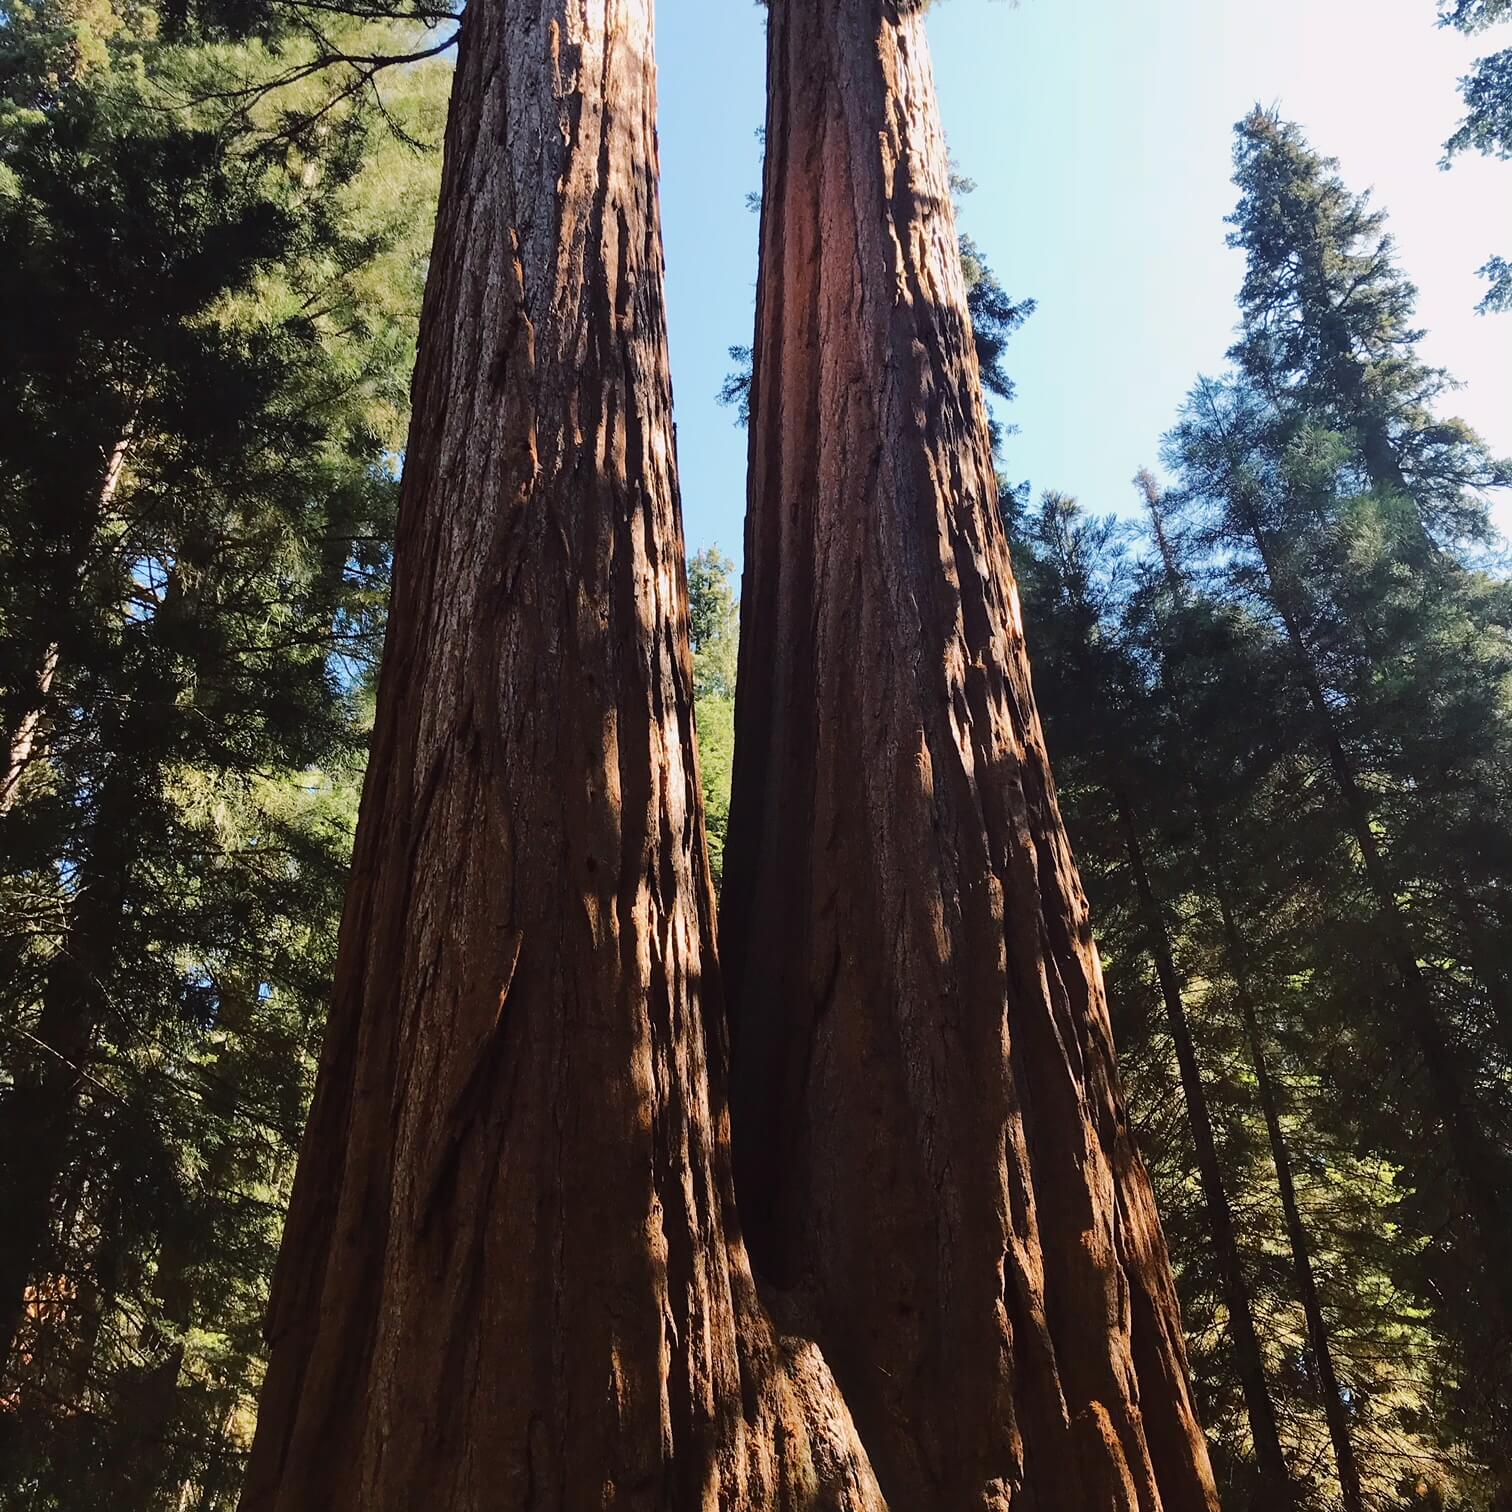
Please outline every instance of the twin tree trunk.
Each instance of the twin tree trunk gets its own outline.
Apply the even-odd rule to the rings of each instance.
[[[663,306],[651,0],[472,0],[458,60],[403,491],[389,640],[325,1050],[271,1306],[271,1359],[242,1508],[287,1512],[495,1512],[499,1509],[822,1509],[875,1512],[885,1505],[817,1349],[776,1336],[761,1310],[734,1218],[725,1094],[725,1034],[693,727],[692,674]]]
[[[773,91],[742,736],[742,859],[733,891],[745,1100],[740,1130],[763,1258],[793,1337],[778,1336],[758,1300],[735,1216],[725,1097],[725,1032],[696,760],[656,196],[651,0],[472,0],[464,22],[407,459],[390,632],[327,1041],[270,1312],[272,1354],[243,1504],[247,1512],[610,1508],[681,1512],[883,1512],[853,1410],[897,1512],[1208,1512],[1217,1505],[1187,1386],[1177,1312],[1159,1225],[1118,1101],[1096,958],[1045,768],[1000,526],[920,19],[883,0],[804,0],[772,10]],[[843,1397],[810,1333],[843,1365]]]
[[[826,1352],[893,1508],[979,1512],[1185,1512],[1217,1505],[1205,1447],[1190,1400],[1176,1299],[1150,1187],[1125,1120],[1092,930],[1060,820],[1030,686],[953,223],[948,170],[920,8],[893,0],[773,0],[769,26],[769,104],[735,765],[723,898],[725,959],[734,1037],[734,1138],[742,1216],[758,1272],[784,1291]]]

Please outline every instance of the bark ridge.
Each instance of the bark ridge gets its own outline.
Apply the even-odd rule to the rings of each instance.
[[[243,1505],[247,1512],[497,1512],[501,1509],[822,1509],[879,1512],[884,1506],[827,1367],[812,1342],[777,1335],[760,1307],[734,1218],[724,1085],[725,1038],[692,718],[691,664],[663,305],[650,0],[472,0],[463,25],[401,510],[390,634],[326,1045],[271,1306],[272,1355]]]
[[[1035,713],[958,253],[947,162],[920,7],[893,0],[773,0],[769,29],[769,106],[733,794],[722,909],[733,1028],[737,1187],[757,1272],[793,1297],[831,1363],[892,1506],[954,1512],[1210,1512],[1217,1505],[1204,1439],[1193,1413],[1174,1289],[1153,1199],[1121,1106],[1099,965]]]

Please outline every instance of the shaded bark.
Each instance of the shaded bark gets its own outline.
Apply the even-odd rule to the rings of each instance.
[[[722,907],[734,1026],[736,1175],[756,1266],[812,1320],[893,1506],[963,1512],[1213,1509],[1217,1504],[1204,1441],[1195,1419],[1164,1240],[1119,1096],[1098,958],[1056,804],[1029,681],[950,204],[947,161],[919,9],[889,0],[776,0],[769,23],[769,102],[734,785]]]
[[[327,1038],[270,1309],[271,1358],[242,1507],[320,1512],[565,1508],[880,1509],[884,1504],[816,1347],[775,1333],[759,1306],[733,1211],[724,1084],[725,1041],[692,714],[692,673],[663,308],[650,0],[473,0],[463,22],[401,508],[389,637]]]
[[[1250,1290],[1241,1259],[1235,1222],[1225,1185],[1204,1082],[1165,919],[1145,862],[1137,819],[1127,796],[1114,792],[1141,915],[1171,1031],[1208,1220],[1209,1231],[1226,1304],[1236,1372],[1241,1382],[1266,1508],[1295,1506],[1296,1490],[1282,1449],[1274,1403],[1266,1380],[1264,1358],[1257,1333]]]

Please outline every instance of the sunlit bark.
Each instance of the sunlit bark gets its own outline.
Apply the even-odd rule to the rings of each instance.
[[[1207,1511],[1217,1505],[1205,1443],[1192,1409],[1175,1295],[1153,1198],[1125,1122],[1092,930],[1057,808],[1032,695],[967,313],[943,142],[920,9],[890,0],[773,0],[769,38],[770,90],[734,787],[722,909],[734,1023],[736,1179],[757,1270],[788,1291],[814,1324],[893,1506],[953,1512]]]
[[[473,0],[465,14],[407,456],[390,630],[327,1041],[271,1305],[272,1355],[243,1507],[291,1512],[495,1512],[499,1509],[880,1509],[882,1500],[814,1345],[776,1336],[760,1308],[733,1215],[724,1084],[725,1039],[692,717],[692,677],[663,310],[650,0]]]

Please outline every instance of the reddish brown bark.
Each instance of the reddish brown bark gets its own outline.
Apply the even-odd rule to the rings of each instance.
[[[727,1149],[723,1025],[693,728],[687,609],[668,382],[656,176],[650,0],[472,0],[463,24],[402,504],[389,642],[326,1045],[270,1311],[272,1353],[243,1507],[291,1512],[540,1509],[879,1509],[884,1504],[814,1345],[777,1337],[761,1312],[734,1219]]]
[[[735,776],[723,901],[735,1028],[735,1127],[741,1208],[758,1265],[814,1323],[892,1505],[946,1512],[1206,1512],[1217,1505],[1205,1445],[1190,1402],[1178,1311],[1152,1195],[1126,1124],[1091,928],[1057,808],[1032,697],[972,343],[921,14],[892,0],[774,0],[769,29],[770,86]]]

